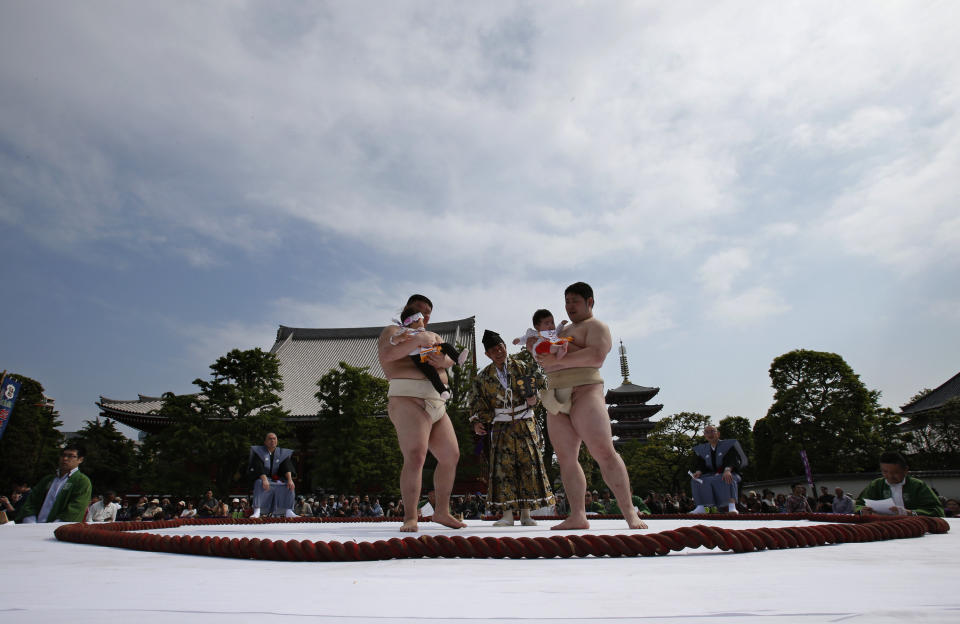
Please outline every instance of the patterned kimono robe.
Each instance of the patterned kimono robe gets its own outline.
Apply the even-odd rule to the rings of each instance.
[[[488,506],[495,512],[526,509],[535,510],[555,502],[543,463],[540,440],[533,414],[534,405],[528,407],[520,381],[524,377],[534,376],[537,387],[543,387],[543,379],[538,367],[517,356],[509,356],[505,363],[509,380],[509,387],[505,387],[499,378],[495,365],[491,363],[476,375],[470,398],[470,421],[478,420],[485,424],[490,434],[490,476],[488,484]]]

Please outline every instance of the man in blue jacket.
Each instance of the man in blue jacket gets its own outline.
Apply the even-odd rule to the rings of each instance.
[[[740,470],[748,465],[747,458],[737,439],[721,440],[717,428],[708,424],[704,429],[703,434],[707,441],[694,447],[695,456],[691,481],[691,488],[696,508],[689,513],[694,514],[704,514],[707,507],[727,505],[728,513],[737,513],[736,504],[738,493],[738,485],[741,479]]]
[[[271,432],[266,435],[263,446],[251,446],[248,464],[248,474],[254,478],[253,489],[253,511],[252,518],[259,518],[262,513],[267,514],[284,512],[285,517],[297,517],[293,510],[295,499],[295,485],[293,478],[297,474],[292,460],[293,450],[279,447],[277,435]]]
[[[83,448],[78,445],[68,444],[61,452],[58,471],[45,477],[31,490],[26,502],[22,506],[17,516],[17,521],[25,524],[51,522],[82,522],[91,499],[92,485],[88,477],[77,469],[83,461],[85,453]]]

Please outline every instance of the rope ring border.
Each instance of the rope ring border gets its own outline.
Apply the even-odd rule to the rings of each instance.
[[[833,523],[807,526],[769,527],[736,530],[700,524],[652,533],[635,533],[616,535],[575,534],[546,537],[496,537],[428,535],[363,542],[282,540],[212,536],[166,535],[132,532],[188,526],[320,523],[393,522],[382,518],[288,518],[228,519],[179,519],[150,522],[117,522],[97,525],[76,523],[58,527],[53,534],[60,541],[152,552],[280,561],[370,561],[395,559],[442,558],[505,558],[636,557],[663,556],[689,548],[703,547],[738,553],[778,549],[923,537],[926,533],[946,534],[950,526],[944,519],[924,516],[889,517],[804,513],[775,515],[776,520],[804,520]],[[772,514],[731,514],[723,520],[772,520]],[[657,519],[715,519],[718,514],[704,515],[671,514],[656,516]],[[620,519],[620,516],[591,516],[591,519]],[[561,519],[556,516],[541,519]]]

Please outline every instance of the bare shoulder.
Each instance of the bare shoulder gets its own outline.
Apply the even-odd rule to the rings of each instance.
[[[604,337],[609,338],[610,334],[609,326],[603,322],[593,317],[581,323],[585,326],[589,336],[598,337]]]
[[[398,325],[387,325],[382,331],[379,338],[381,341],[395,335],[401,331],[405,331],[406,330]]]
[[[604,348],[608,351],[611,347],[611,336],[609,328],[605,323],[595,318],[591,318],[582,323],[586,329],[586,333],[585,340],[588,345]]]
[[[381,351],[391,345],[391,338],[395,336],[404,329],[396,325],[387,325],[382,331],[378,339],[378,349]]]

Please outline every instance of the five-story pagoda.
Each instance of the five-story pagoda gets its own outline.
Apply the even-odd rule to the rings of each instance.
[[[621,445],[631,440],[646,441],[648,432],[656,425],[648,420],[663,408],[662,404],[646,405],[647,401],[655,397],[661,388],[638,386],[630,382],[626,350],[621,340],[619,349],[621,369],[623,380],[622,386],[607,391],[605,398],[611,422],[615,445]]]

